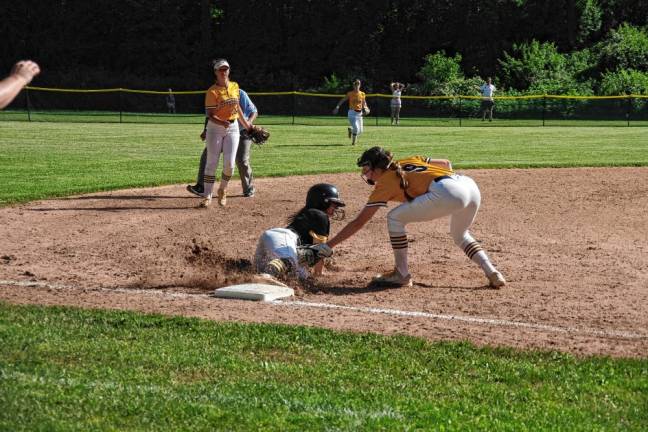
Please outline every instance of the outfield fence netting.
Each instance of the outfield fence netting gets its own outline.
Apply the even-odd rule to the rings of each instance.
[[[593,96],[528,95],[530,96],[496,96],[492,122],[484,120],[480,96],[401,96],[400,124],[404,126],[542,126],[582,125],[603,126],[648,126],[648,95]],[[79,90],[27,87],[8,108],[0,112],[0,121],[142,123],[202,123],[204,119],[204,91],[174,91],[175,107],[171,111],[165,101],[169,92],[122,89]],[[287,92],[248,92],[260,113],[257,124],[334,125],[346,124],[346,110],[342,108],[336,116],[331,111],[344,95],[324,94],[291,91]],[[367,94],[367,101],[372,113],[364,119],[366,126],[391,125],[390,110],[391,94]]]

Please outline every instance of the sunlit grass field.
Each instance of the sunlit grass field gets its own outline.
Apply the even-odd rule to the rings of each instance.
[[[387,147],[398,156],[420,154],[451,159],[456,168],[556,167],[648,165],[648,142],[646,129],[621,127],[396,127],[368,125],[357,146],[350,146],[344,123],[338,126],[267,125],[272,135],[267,145],[253,148],[252,161],[256,176],[280,176],[353,171],[354,163],[363,149],[376,145]],[[190,182],[195,178],[199,156],[204,147],[199,137],[202,124],[188,124],[0,122],[0,205],[58,196],[123,188]]]
[[[0,430],[421,430],[644,431],[648,423],[648,359],[576,358],[567,354],[477,348],[467,343],[432,343],[411,337],[342,333],[303,327],[225,323],[122,312],[0,305]],[[258,177],[352,171],[362,149],[380,144],[403,156],[418,154],[450,158],[457,168],[562,167],[583,166],[648,166],[648,142],[644,128],[596,127],[376,127],[368,124],[358,146],[349,146],[344,122],[337,126],[268,125],[272,135],[269,143],[253,150],[253,166]],[[192,182],[202,148],[200,124],[153,124],[0,122],[0,205],[102,190]]]
[[[432,343],[413,337],[342,333],[314,328],[210,322],[204,320],[110,311],[89,311],[67,308],[20,307],[0,304],[0,430],[272,430],[276,431],[335,430],[557,431],[644,431],[648,421],[648,360],[577,359],[567,354],[512,351],[507,349],[479,349],[466,343]]]

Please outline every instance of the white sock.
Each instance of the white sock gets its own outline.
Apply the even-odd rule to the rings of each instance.
[[[465,253],[471,260],[479,265],[487,276],[496,271],[496,269],[490,261],[488,256],[484,250],[481,247],[478,242],[473,240],[474,241],[469,241],[463,243],[461,247]]]
[[[407,237],[406,233],[398,234],[390,232],[390,240],[394,255],[395,263],[396,268],[403,277],[409,274],[408,265],[408,244]]]

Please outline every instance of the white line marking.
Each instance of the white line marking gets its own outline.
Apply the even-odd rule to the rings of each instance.
[[[381,314],[408,317],[425,318],[450,321],[457,321],[469,323],[524,328],[549,332],[583,334],[609,338],[642,339],[648,339],[648,335],[629,331],[603,330],[566,326],[562,327],[544,324],[467,316],[429,313],[425,312],[353,306],[338,305],[334,304],[286,300],[275,300],[265,303],[284,306],[344,310],[373,314]],[[176,298],[214,298],[213,294],[201,294],[173,293],[158,289],[102,288],[104,287],[88,288],[35,281],[24,281],[0,280],[0,285],[44,288],[51,289],[86,289],[92,291],[100,291],[161,296]]]
[[[51,284],[46,282],[32,281],[22,281],[0,280],[0,285],[13,286],[32,287],[52,289],[72,289],[76,290],[80,289],[92,291],[102,291],[124,293],[130,293],[159,296],[159,295],[176,298],[182,298],[203,297],[207,298],[213,296],[209,294],[199,294],[177,293],[168,292],[158,289],[112,288],[97,287],[87,288],[76,286],[57,284]]]
[[[373,308],[365,307],[347,306],[323,303],[315,303],[300,301],[290,301],[276,300],[271,303],[318,308],[346,310],[376,314],[383,314],[399,316],[427,318],[454,321],[459,321],[477,324],[484,324],[500,326],[508,326],[533,329],[551,332],[566,333],[576,333],[594,335],[604,337],[611,337],[635,339],[648,339],[648,335],[624,331],[618,331],[612,330],[608,331],[585,328],[567,327],[563,327],[541,324],[497,319],[493,319],[465,316],[427,313],[415,311],[404,311],[392,309]]]

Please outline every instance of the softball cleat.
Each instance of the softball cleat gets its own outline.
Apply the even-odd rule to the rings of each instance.
[[[199,205],[199,208],[207,208],[211,205],[212,199],[211,197],[206,197],[202,199]]]
[[[502,287],[506,285],[506,281],[502,274],[498,271],[496,271],[487,276],[490,282],[490,286],[494,288],[498,288]]]
[[[220,189],[219,188],[217,192],[218,204],[221,206],[225,206],[227,201],[227,195],[225,190]]]
[[[187,185],[186,188],[186,190],[190,193],[200,197],[202,197],[204,192],[202,187],[199,187],[199,185]]]
[[[411,287],[413,284],[411,275],[409,274],[405,276],[401,275],[397,269],[395,269],[390,272],[384,274],[380,274],[372,278],[372,283],[377,285],[399,287]]]

